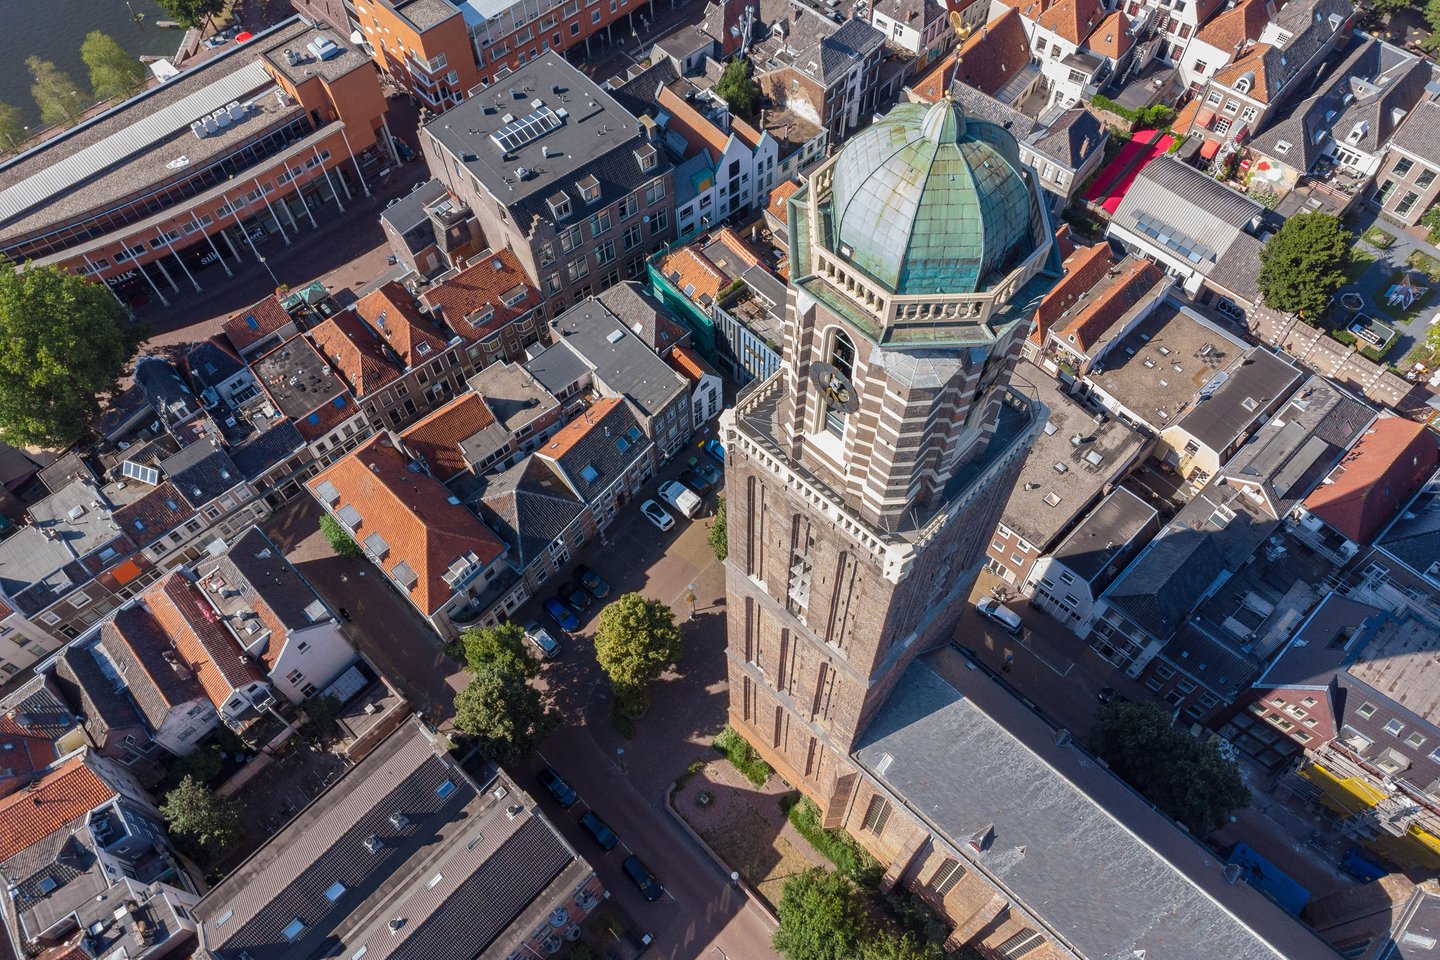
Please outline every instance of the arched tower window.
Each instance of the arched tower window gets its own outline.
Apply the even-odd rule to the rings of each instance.
[[[854,393],[854,365],[856,352],[853,342],[843,330],[835,330],[831,335],[827,351],[826,362],[833,368],[840,378],[834,387],[821,399],[825,406],[825,421],[826,429],[837,437],[843,437],[846,413],[833,395],[836,388]]]

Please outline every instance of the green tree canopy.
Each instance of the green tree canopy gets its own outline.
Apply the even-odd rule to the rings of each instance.
[[[32,78],[31,93],[41,112],[41,116],[45,123],[60,126],[70,126],[79,120],[86,109],[88,98],[70,76],[62,71],[52,62],[33,55],[25,61]]]
[[[527,756],[560,725],[559,712],[545,706],[538,691],[527,684],[523,675],[488,665],[478,670],[468,686],[457,695],[455,701],[457,728],[476,738],[477,744],[486,755],[503,764],[512,763]]]
[[[865,912],[859,893],[851,880],[842,874],[818,868],[813,868],[789,878],[784,885],[778,910],[779,926],[773,937],[773,946],[789,960],[856,960],[866,936]]]
[[[344,525],[329,514],[323,514],[320,518],[319,525],[322,532],[332,549],[338,556],[351,558],[360,556],[362,552],[360,548]]]
[[[343,703],[335,696],[328,695],[312,697],[301,704],[301,710],[309,721],[311,730],[316,739],[323,740],[333,735],[338,728],[338,722],[343,710]]]
[[[1370,4],[1373,11],[1378,15],[1387,15],[1414,5],[1418,5],[1417,0],[1371,0]]]
[[[0,151],[17,151],[27,138],[23,115],[18,107],[4,102],[0,102]]]
[[[96,97],[102,99],[129,95],[145,85],[148,71],[140,60],[128,53],[111,36],[99,31],[92,31],[86,37],[81,47],[81,57],[89,69],[91,83]]]
[[[863,943],[859,956],[861,960],[936,960],[945,956],[943,952],[908,935],[900,937],[888,934],[880,934]]]
[[[225,0],[156,0],[160,7],[174,19],[185,27],[198,27],[209,17],[217,15],[224,9]]]
[[[166,794],[160,810],[172,835],[179,839],[193,851],[213,860],[222,856],[243,839],[241,824],[242,807],[236,800],[218,796],[203,783],[192,776],[186,776],[175,789]]]
[[[1275,309],[1302,315],[1307,322],[1315,325],[1322,318],[1330,300],[1345,280],[1345,273],[1350,264],[1354,237],[1333,215],[1315,212],[1298,214],[1288,219],[1280,230],[1265,244],[1260,253],[1261,268],[1258,283],[1266,304]]]
[[[489,666],[528,678],[532,678],[539,673],[539,663],[526,651],[524,631],[517,623],[507,621],[497,626],[473,628],[465,631],[459,636],[459,647],[470,670],[477,673]]]
[[[94,283],[54,267],[37,267],[18,273],[0,259],[0,438],[17,446],[65,447],[83,438],[100,409],[97,395],[113,392],[126,365],[135,352],[140,334],[102,284]]]
[[[1249,805],[1251,796],[1236,764],[1222,757],[1215,742],[1203,742],[1175,728],[1166,709],[1154,702],[1115,701],[1099,708],[1091,736],[1092,747],[1117,775],[1141,792],[1165,813],[1196,831],[1207,831],[1220,827],[1232,813]]]
[[[629,592],[607,606],[600,614],[594,639],[597,661],[610,679],[618,694],[640,710],[646,703],[645,687],[679,658],[682,642],[673,612],[666,604]]]
[[[761,97],[761,90],[751,77],[751,65],[747,59],[738,57],[728,64],[714,88],[716,94],[725,100],[733,113],[747,120],[752,119],[758,111]]]
[[[708,542],[718,560],[724,561],[728,555],[728,539],[726,498],[720,495],[717,499],[717,508],[708,535]]]

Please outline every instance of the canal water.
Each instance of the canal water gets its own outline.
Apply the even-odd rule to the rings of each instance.
[[[30,94],[31,80],[24,61],[33,53],[52,61],[75,80],[82,90],[90,90],[88,72],[78,51],[88,31],[99,30],[112,36],[126,51],[137,57],[147,54],[173,56],[183,37],[183,30],[157,28],[156,22],[169,17],[151,0],[86,0],[0,0],[0,100],[21,109],[30,124],[39,125],[39,111]],[[138,23],[133,14],[144,14]]]

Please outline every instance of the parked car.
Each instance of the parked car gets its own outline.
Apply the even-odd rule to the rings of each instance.
[[[610,589],[607,582],[587,566],[583,564],[577,564],[574,570],[575,575],[580,584],[594,596],[598,599],[608,596]]]
[[[623,862],[623,871],[648,902],[658,900],[663,893],[663,888],[659,882],[638,857],[632,855]]]
[[[558,595],[559,599],[577,613],[583,613],[588,610],[592,602],[591,596],[574,583],[565,583],[559,588]]]
[[[705,453],[723,467],[725,460],[725,449],[718,439],[711,438],[703,442],[702,449]]]
[[[987,597],[976,602],[975,607],[981,614],[1009,633],[1017,636],[1021,633],[1023,622],[1020,616],[993,597]]]
[[[567,809],[577,801],[577,795],[573,788],[567,783],[550,767],[546,766],[536,775],[539,781],[561,807]]]
[[[545,600],[544,609],[562,631],[570,632],[579,628],[578,618],[559,600],[553,597]]]
[[[559,656],[562,648],[557,640],[547,631],[536,622],[532,622],[523,627],[526,638],[538,651],[543,658],[552,659]]]
[[[647,519],[662,531],[667,531],[673,528],[675,522],[673,517],[652,498],[643,502],[640,509]]]
[[[611,828],[592,810],[586,812],[580,819],[580,824],[594,839],[601,848],[608,852],[618,844],[618,838]]]
[[[697,463],[694,469],[702,475],[715,489],[720,489],[722,485],[723,479],[721,468],[715,464],[709,462],[701,461]]]
[[[700,473],[693,469],[685,469],[679,476],[679,481],[702,498],[712,492],[715,486]]]
[[[658,493],[661,499],[688,518],[692,519],[703,509],[703,503],[698,495],[679,482],[673,481],[666,481],[659,486]]]
[[[415,159],[415,153],[403,140],[398,137],[392,135],[392,142],[398,154],[403,162],[409,162]]]

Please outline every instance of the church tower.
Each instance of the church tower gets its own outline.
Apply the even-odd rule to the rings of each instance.
[[[787,203],[791,273],[781,370],[747,388],[721,422],[727,449],[728,560],[728,663],[731,721],[781,774],[819,803],[829,824],[839,823],[854,779],[847,757],[860,733],[915,654],[949,640],[1007,496],[1047,412],[1009,379],[1036,303],[1058,279],[1060,268],[1041,194],[1010,133],[945,101],[933,105],[903,104],[846,143]]]

